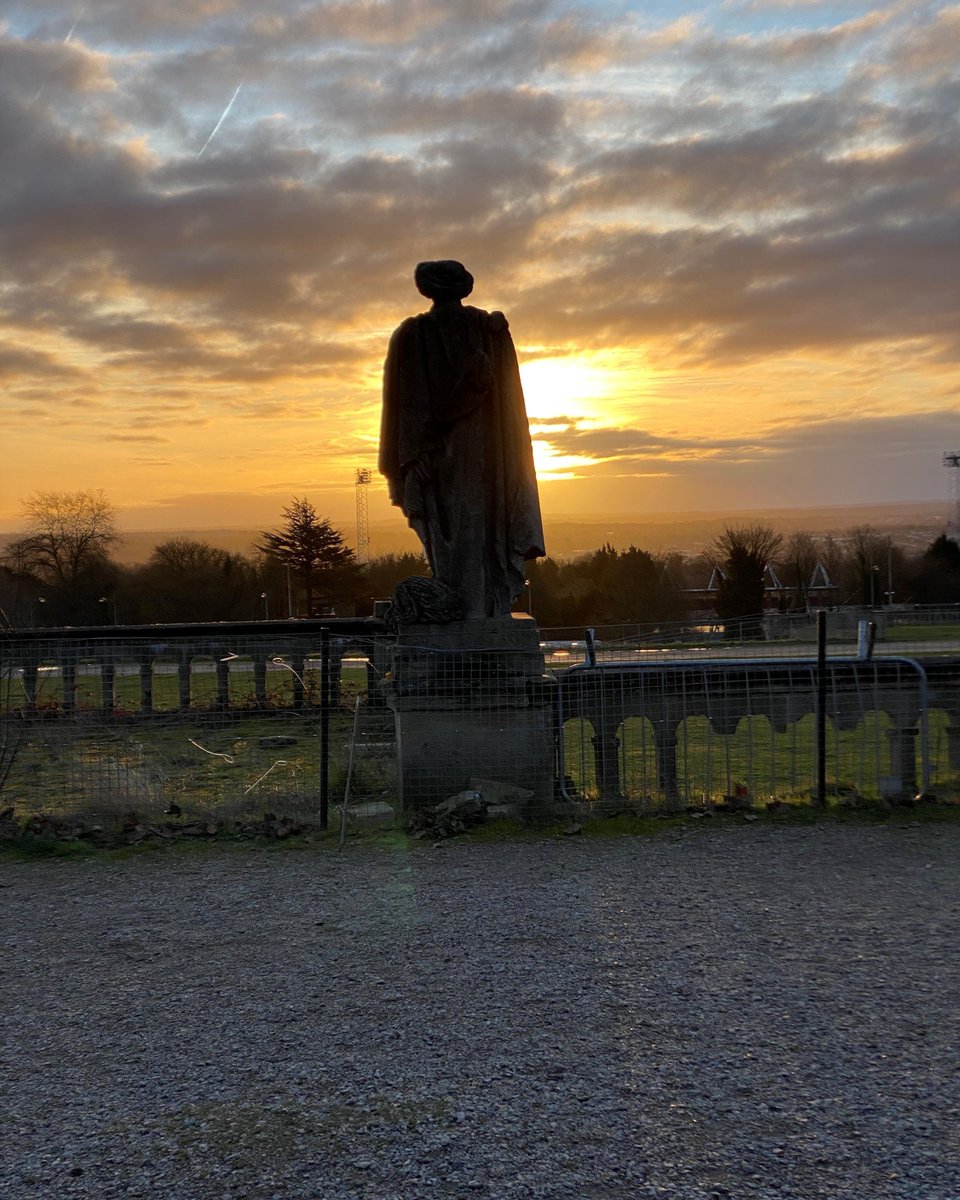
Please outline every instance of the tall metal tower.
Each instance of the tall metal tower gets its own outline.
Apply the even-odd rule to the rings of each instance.
[[[943,466],[951,470],[950,481],[950,491],[951,509],[949,521],[948,535],[954,540],[960,541],[960,452],[944,452],[943,457]]]
[[[371,470],[367,468],[358,468],[355,474],[357,543],[357,562],[362,563],[368,562],[369,552],[369,535],[367,490],[371,480]]]

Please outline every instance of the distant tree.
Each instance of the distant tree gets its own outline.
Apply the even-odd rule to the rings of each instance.
[[[313,615],[316,606],[331,603],[334,599],[354,598],[360,587],[361,574],[353,551],[345,545],[342,534],[331,526],[329,521],[319,517],[314,506],[308,500],[294,498],[291,505],[283,509],[285,524],[279,531],[263,531],[258,548],[264,555],[289,567],[293,579],[303,591],[306,616]]]
[[[847,596],[866,606],[883,605],[889,579],[898,576],[902,565],[902,553],[894,546],[891,537],[865,524],[852,528],[846,532],[847,557],[844,579]]]
[[[764,606],[765,569],[772,562],[782,542],[781,536],[768,526],[759,524],[738,527],[727,526],[716,539],[713,549],[721,567],[723,576],[719,583],[716,606],[718,616],[724,621],[725,636],[735,638],[754,638],[762,635],[761,618]]]
[[[579,576],[583,584],[581,595],[584,606],[582,620],[584,624],[606,625],[615,623],[624,606],[620,590],[620,559],[618,553],[610,543],[606,543],[590,555],[579,560],[574,569],[575,576]]]
[[[81,617],[92,618],[99,592],[114,585],[116,569],[109,559],[109,552],[119,540],[115,522],[117,510],[101,491],[82,490],[74,492],[37,492],[23,503],[25,534],[5,547],[3,562],[19,576],[31,576],[50,591],[52,615],[58,619],[75,620]]]
[[[37,603],[43,590],[39,580],[29,573],[19,573],[0,563],[0,629],[5,628],[7,623],[14,628],[21,628],[37,624]]]
[[[235,620],[248,617],[253,609],[257,582],[254,564],[244,557],[213,546],[203,541],[180,537],[170,539],[156,546],[146,564],[128,573],[126,587],[137,599],[140,619],[152,622]]]
[[[552,558],[547,557],[528,561],[525,565],[527,585],[514,606],[515,611],[530,612],[536,619],[541,628],[555,627],[569,623],[563,602],[561,581],[564,573],[564,565]]]
[[[580,562],[582,575],[588,586],[584,593],[587,610],[587,624],[611,624],[648,622],[657,619],[662,569],[648,552],[631,545],[626,551],[618,552],[609,543]]]
[[[960,603],[960,544],[942,533],[927,549],[915,566],[911,582],[911,593],[915,602],[925,604],[947,604]]]
[[[422,554],[413,552],[383,554],[371,560],[362,567],[367,590],[371,599],[390,599],[397,584],[408,578],[416,576],[429,576],[430,569],[426,559]]]
[[[8,545],[4,553],[4,560],[12,569],[31,572],[64,589],[69,589],[92,562],[105,559],[110,549],[119,541],[115,523],[117,511],[100,490],[71,492],[38,492],[23,503],[26,531],[24,536]]]
[[[619,552],[609,543],[595,551],[568,562],[547,558],[527,563],[528,591],[518,601],[515,608],[523,611],[529,601],[541,627],[588,626],[649,623],[666,619],[678,619],[684,611],[680,589],[683,575],[677,560],[670,565],[633,546]]]
[[[924,556],[937,565],[952,571],[960,571],[960,544],[955,540],[950,538],[945,534],[940,534],[928,548]]]
[[[847,603],[852,597],[848,584],[849,570],[848,555],[839,538],[829,533],[819,539],[819,560],[822,564],[828,577],[835,589],[833,603]]]
[[[664,574],[664,565],[648,552],[632,545],[620,554],[615,575],[620,601],[618,621],[644,623],[666,618],[672,615],[668,598],[671,592],[668,579]]]
[[[655,618],[659,620],[678,621],[687,617],[688,604],[683,592],[686,585],[686,567],[684,557],[677,552],[656,557],[658,572],[656,611]]]
[[[793,596],[793,606],[800,611],[806,611],[809,607],[809,594],[810,584],[820,558],[816,539],[808,532],[801,530],[791,534],[783,548],[781,563],[783,570],[783,582],[791,589]]]

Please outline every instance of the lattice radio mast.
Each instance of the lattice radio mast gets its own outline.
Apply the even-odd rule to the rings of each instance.
[[[357,562],[367,563],[369,555],[369,537],[367,489],[371,481],[371,470],[367,468],[357,468],[355,478],[356,504],[356,520]]]
[[[951,502],[950,525],[947,535],[954,540],[960,541],[960,452],[944,452],[943,457],[943,466],[951,470],[950,481],[950,498]]]

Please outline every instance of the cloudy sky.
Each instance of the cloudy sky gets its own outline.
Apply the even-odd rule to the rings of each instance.
[[[308,495],[323,513],[348,521],[355,467],[375,465],[381,365],[390,329],[424,304],[411,285],[419,258],[461,258],[477,277],[473,303],[506,311],[520,353],[547,515],[940,499],[948,493],[941,452],[960,449],[960,5],[929,1],[822,3],[817,0],[647,0],[150,0],[4,0],[0,17],[0,380],[4,410],[0,528],[16,528],[20,500],[38,489],[104,488],[132,529],[269,522],[293,495]],[[389,511],[379,484],[370,492],[371,519]]]

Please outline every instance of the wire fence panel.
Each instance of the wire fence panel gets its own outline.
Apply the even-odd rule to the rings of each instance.
[[[322,775],[334,800],[342,794],[352,712],[356,695],[367,696],[376,657],[373,638],[354,634],[331,638],[328,723],[330,753],[321,761],[321,648],[316,634],[264,634],[226,630],[175,636],[153,630],[146,636],[92,638],[65,633],[54,638],[3,639],[0,672],[0,769],[4,803],[14,802],[22,814],[79,811],[109,821],[131,812],[154,821],[166,816],[241,823],[270,812],[313,823],[319,818]],[[389,747],[378,757],[368,751],[354,781],[353,803],[380,801],[394,792],[392,723],[381,702],[378,713]]]
[[[511,646],[446,644],[442,631],[422,643],[417,629],[391,635],[376,621],[198,626],[5,634],[0,643],[0,809],[13,804],[19,815],[78,812],[112,823],[131,813],[148,820],[178,819],[242,825],[270,814],[303,822],[364,827],[387,824],[455,793],[478,788],[493,811],[564,811],[626,806],[648,810],[809,800],[816,780],[817,664],[807,643],[730,644],[709,629],[621,627],[568,638],[537,632],[530,618]],[[858,638],[831,642],[827,672],[826,763],[829,794],[837,800],[892,798],[927,791],[948,799],[960,792],[960,657],[858,657]]]
[[[574,801],[657,808],[723,803],[734,806],[811,798],[816,780],[817,663],[809,660],[702,660],[696,662],[602,662],[570,668],[558,675],[564,794]],[[956,764],[950,764],[947,732],[953,719],[945,710],[935,713],[938,738],[931,751],[928,687],[924,669],[911,660],[889,659],[828,661],[826,763],[830,794],[847,800],[904,797],[928,790],[934,778],[947,787],[956,786]]]

